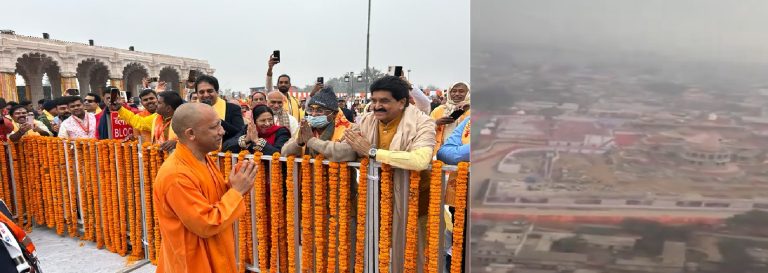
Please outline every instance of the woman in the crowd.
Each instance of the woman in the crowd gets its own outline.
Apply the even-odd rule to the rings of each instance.
[[[470,115],[470,89],[469,84],[462,82],[457,82],[451,86],[448,92],[448,98],[445,104],[439,106],[432,111],[431,116],[435,121],[436,125],[436,145],[434,150],[436,154],[440,147],[450,136],[458,124]],[[456,111],[465,111],[457,118],[455,118],[450,115]]]
[[[238,153],[243,149],[247,149],[250,153],[260,152],[266,155],[271,155],[276,152],[280,152],[283,146],[291,137],[290,131],[286,127],[274,125],[273,111],[265,105],[258,105],[252,111],[252,122],[248,123],[245,130],[241,132],[238,136],[234,137],[229,140],[224,142],[223,146],[223,150]]]

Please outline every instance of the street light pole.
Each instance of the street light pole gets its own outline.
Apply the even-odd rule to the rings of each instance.
[[[365,81],[365,85],[366,95],[367,95],[369,87],[370,68],[369,65],[369,56],[370,34],[370,28],[371,6],[371,0],[368,0],[368,9],[367,26],[367,30],[366,51],[366,64]]]

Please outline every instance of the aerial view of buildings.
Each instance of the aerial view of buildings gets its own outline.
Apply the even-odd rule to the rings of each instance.
[[[689,73],[644,69],[633,64],[602,66],[533,63],[507,66],[504,85],[511,95],[510,103],[492,112],[474,111],[482,125],[473,144],[473,225],[486,220],[506,221],[510,224],[473,231],[476,247],[472,247],[472,266],[492,272],[764,272],[768,258],[768,216],[759,213],[768,209],[768,85],[761,85],[761,79],[726,90],[712,79]],[[728,221],[740,215],[749,215],[767,223],[748,234],[728,226]],[[744,255],[735,258],[722,253],[739,246]],[[657,236],[633,229],[632,224],[663,233]]]

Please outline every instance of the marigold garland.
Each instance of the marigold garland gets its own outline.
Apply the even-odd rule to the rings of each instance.
[[[269,237],[270,231],[268,225],[269,217],[267,207],[266,173],[263,162],[260,159],[262,155],[259,151],[252,155],[257,165],[257,172],[256,181],[254,187],[255,194],[256,216],[257,233],[259,265],[260,270],[265,271],[269,268],[270,263],[269,250]]]
[[[440,217],[442,190],[442,181],[441,177],[442,173],[442,167],[443,163],[440,161],[433,161],[430,180],[427,230],[427,242],[425,262],[425,272],[432,273],[437,273],[439,270],[437,261],[439,253],[438,245],[440,222]]]
[[[105,206],[109,216],[104,219],[105,220],[108,232],[106,237],[109,238],[107,245],[107,249],[111,252],[116,253],[116,247],[118,243],[116,239],[114,222],[117,216],[115,211],[114,200],[116,196],[114,188],[116,187],[115,182],[113,159],[114,157],[113,146],[110,141],[105,141],[104,148],[104,153],[105,179],[107,201]]]
[[[364,251],[366,231],[365,233],[366,218],[368,179],[367,175],[369,164],[369,158],[363,158],[360,163],[358,182],[357,189],[358,187],[357,212],[356,220],[357,218],[356,234],[355,257],[354,272],[363,272],[364,266]]]
[[[281,172],[279,160],[279,153],[274,153],[272,157],[270,168],[270,204],[269,208],[271,213],[271,240],[270,267],[270,272],[274,273],[281,269],[279,265],[281,257],[280,256],[280,248],[279,250],[280,240],[279,236],[280,230],[280,212],[281,206],[280,201],[282,193],[282,189]]]
[[[379,250],[379,268],[381,272],[389,272],[390,260],[390,252],[392,233],[393,194],[392,169],[390,165],[382,164],[381,183],[380,212],[380,227]]]
[[[248,217],[250,213],[249,205],[250,201],[250,194],[246,194],[243,198],[243,203],[246,209],[245,214],[238,219],[238,251],[240,260],[238,262],[239,267],[238,272],[245,272],[245,266],[248,261],[248,253],[247,249],[251,247],[247,242],[247,237],[250,230],[248,227]],[[238,155],[237,160],[237,164],[241,164],[247,154],[247,150],[242,150]],[[225,181],[229,181],[226,178]]]
[[[76,140],[76,148],[78,163],[78,170],[79,180],[78,178],[80,192],[79,199],[82,204],[81,217],[82,215],[84,233],[80,240],[90,241],[92,237],[92,229],[90,225],[90,216],[91,210],[88,203],[88,187],[87,182],[88,178],[87,169],[88,162],[87,159],[87,155],[85,152],[85,141],[81,140]]]
[[[350,185],[349,170],[347,162],[340,163],[339,210],[338,219],[339,226],[338,230],[339,234],[338,256],[339,270],[341,272],[349,272],[349,254],[350,246],[349,237],[350,193]]]
[[[16,212],[18,216],[18,226],[22,227],[26,227],[25,220],[25,207],[27,203],[26,192],[27,186],[27,182],[30,178],[29,176],[25,175],[28,168],[26,160],[27,156],[20,156],[20,150],[21,152],[23,147],[22,144],[26,138],[22,138],[22,140],[18,143],[14,159],[18,165],[17,170],[20,177],[16,184],[15,192],[18,199],[18,205],[16,209]]]
[[[311,157],[307,155],[302,156],[301,169],[301,199],[301,243],[302,247],[301,256],[301,261],[302,273],[307,273],[314,272],[313,270],[314,252],[312,251],[314,244],[314,239],[312,203],[313,189],[312,191],[313,182],[312,184],[310,161]]]
[[[141,152],[141,147],[135,140],[132,145],[131,161],[133,165],[133,195],[134,193],[133,201],[135,209],[134,212],[134,220],[132,237],[132,256],[138,259],[144,256],[144,251],[142,241],[142,222],[141,218],[142,214],[141,209],[142,205],[141,192],[141,186],[139,162],[139,155]]]
[[[133,231],[133,214],[135,210],[133,207],[133,171],[135,171],[130,161],[131,157],[130,153],[131,149],[131,142],[125,142],[121,144],[121,159],[118,163],[124,171],[120,175],[124,178],[121,182],[122,198],[123,205],[120,207],[124,209],[124,212],[122,216],[125,221],[122,224],[121,231],[122,239],[124,242],[124,249],[122,249],[125,255],[129,255],[129,261],[132,253],[128,253],[128,248],[132,243],[133,236],[130,235]]]
[[[320,153],[315,157],[314,166],[314,198],[314,212],[315,216],[314,218],[315,228],[314,232],[315,244],[315,260],[316,272],[326,272],[326,264],[327,260],[325,259],[326,249],[325,247],[327,242],[326,238],[325,221],[326,216],[325,209],[326,205],[325,194],[326,194],[324,184],[326,184],[323,173],[324,169],[322,163],[323,157]]]
[[[156,163],[153,159],[156,155],[156,150],[148,142],[144,142],[142,147],[145,170],[144,171],[144,179],[145,183],[144,188],[145,193],[144,198],[146,213],[145,218],[149,256],[151,263],[157,266],[157,257],[156,250],[154,247],[154,218],[153,214],[154,208],[153,209],[152,184],[154,177],[151,172],[152,169],[156,168]]]
[[[53,210],[55,205],[53,202],[53,182],[55,178],[54,169],[55,158],[54,155],[54,151],[50,140],[46,139],[44,142],[46,158],[45,162],[47,166],[45,174],[44,185],[43,189],[44,195],[44,221],[45,225],[49,228],[55,228],[55,216]]]
[[[103,241],[101,227],[101,211],[99,199],[99,192],[97,150],[96,140],[89,140],[87,146],[88,150],[87,152],[89,161],[88,168],[89,175],[88,188],[88,201],[92,210],[91,224],[89,224],[92,228],[92,241],[96,242],[99,248],[103,245]]]
[[[287,228],[285,200],[285,192],[282,168],[279,159],[281,154],[277,153],[273,153],[273,162],[276,166],[277,171],[272,177],[277,185],[278,191],[278,198],[277,202],[278,206],[278,237],[279,243],[278,247],[279,253],[278,260],[280,265],[279,270],[281,272],[286,272],[288,267],[288,262]]]
[[[330,273],[336,272],[336,261],[337,241],[338,206],[339,196],[338,198],[339,175],[339,164],[336,162],[330,162],[328,170],[329,185],[330,213],[328,237],[327,272]]]
[[[296,185],[294,184],[295,156],[293,155],[289,155],[286,160],[286,165],[287,167],[285,184],[286,188],[286,211],[287,217],[285,217],[287,222],[286,227],[288,251],[288,273],[295,273],[296,271],[295,264],[296,258],[295,245],[296,247],[295,237],[296,233],[295,226],[295,220],[298,215],[296,214],[295,209],[296,202],[295,197]]]
[[[64,192],[63,190],[64,186],[63,182],[64,178],[64,174],[62,171],[63,166],[65,162],[65,157],[63,149],[63,145],[54,139],[53,143],[57,159],[54,172],[56,176],[54,191],[55,214],[56,216],[56,233],[61,236],[63,236],[65,227],[64,210],[65,212],[64,203]]]
[[[228,151],[224,154],[223,163],[223,164],[221,168],[221,173],[222,173],[224,177],[224,181],[228,181],[229,175],[232,169],[232,155],[230,151]]]
[[[68,194],[68,200],[69,206],[68,217],[69,227],[68,234],[73,238],[80,237],[78,233],[77,202],[76,194],[78,182],[76,174],[77,168],[76,170],[75,149],[69,149],[75,147],[75,141],[64,141],[64,143],[68,152],[67,153],[68,164],[67,173],[68,178],[67,182]]]
[[[18,205],[16,207],[16,215],[18,215],[17,223],[16,224],[22,227],[24,226],[23,219],[24,210],[23,209],[24,205],[23,190],[23,186],[25,182],[25,171],[23,159],[19,155],[19,151],[22,149],[21,144],[26,137],[20,140],[19,142],[11,144],[14,147],[12,155],[12,158],[14,162],[14,173],[16,177],[16,187],[12,190],[14,190],[14,196]]]
[[[25,156],[20,156],[18,160],[20,164],[20,173],[22,177],[19,178],[20,183],[19,184],[20,189],[17,191],[21,194],[16,198],[19,198],[20,205],[17,209],[18,221],[18,225],[23,228],[26,227],[26,217],[28,204],[28,184],[31,179],[30,167],[29,162],[29,157]],[[19,144],[19,149],[20,151],[24,149],[28,141],[29,137],[25,138],[22,138]]]
[[[466,162],[460,162],[458,165],[457,175],[455,184],[456,188],[454,223],[453,233],[452,252],[453,253],[450,271],[452,273],[459,273],[463,272],[462,264],[463,256],[464,228],[466,208],[469,171],[469,164]]]
[[[408,195],[407,206],[406,239],[405,260],[404,269],[406,273],[415,273],[417,270],[417,266],[418,226],[419,189],[420,171],[410,171],[409,190]]]
[[[104,191],[101,186],[103,181],[102,169],[104,168],[100,159],[100,152],[102,148],[100,144],[95,140],[90,140],[90,157],[93,162],[96,169],[91,169],[91,173],[92,177],[90,182],[91,188],[92,203],[95,217],[94,221],[97,248],[103,248],[105,245],[105,226],[102,218],[104,211],[103,205],[104,195]]]
[[[0,166],[2,166],[2,173],[0,173],[0,179],[1,177],[0,184],[0,197],[4,200],[10,200],[9,197],[7,188],[9,184],[9,179],[10,175],[6,166],[8,166],[7,159],[6,151],[5,145],[0,145]],[[4,144],[6,143],[1,143]]]
[[[126,201],[127,184],[126,180],[130,177],[130,173],[128,172],[128,168],[125,168],[126,164],[124,164],[125,160],[125,143],[116,143],[117,160],[114,162],[118,170],[115,174],[119,174],[117,182],[118,186],[117,190],[118,194],[117,200],[119,217],[119,231],[118,235],[119,239],[119,243],[118,254],[124,257],[127,253],[127,226],[128,222],[126,218]]]
[[[160,247],[162,242],[162,238],[159,230],[158,209],[157,204],[154,204],[154,199],[151,195],[149,198],[153,201],[153,208],[152,212],[155,224],[153,233],[154,237],[154,243],[155,251],[159,260],[160,252]],[[150,188],[153,185],[159,169],[162,165],[164,156],[162,151],[160,151],[159,145],[156,144],[152,147],[159,152],[154,156],[155,163],[155,167],[152,171],[152,178],[150,184]]]

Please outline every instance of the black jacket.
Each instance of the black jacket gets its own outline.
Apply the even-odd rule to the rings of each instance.
[[[290,131],[286,128],[282,127],[275,132],[275,138],[274,145],[266,144],[262,150],[262,154],[267,155],[271,155],[276,152],[280,152],[283,146],[291,137]],[[241,149],[238,142],[238,138],[243,135],[246,135],[247,131],[247,127],[234,137],[224,142],[222,146],[222,151],[229,151],[233,153],[239,153]],[[249,153],[254,153],[253,145],[251,144],[248,148]]]
[[[225,131],[225,134],[223,138],[223,143],[233,138],[239,137],[239,132],[246,130],[240,106],[230,103],[226,103],[225,118],[222,122],[222,126]],[[235,144],[237,141],[235,138]]]

